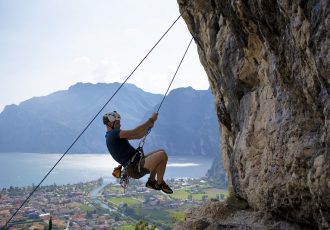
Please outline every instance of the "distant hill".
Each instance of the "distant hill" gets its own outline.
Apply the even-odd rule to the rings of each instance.
[[[145,146],[147,150],[153,149],[161,147],[169,151],[169,154],[182,155],[194,155],[212,156],[219,155],[220,148],[219,143],[220,142],[219,133],[213,102],[213,97],[210,90],[195,90],[190,87],[186,88],[181,88],[173,90],[166,98],[160,111],[159,118],[154,129],[152,131]],[[158,108],[158,104],[154,109],[154,111]]]
[[[206,176],[207,177],[212,180],[213,180],[213,182],[217,184],[218,187],[223,188],[227,188],[228,184],[228,182],[227,178],[228,178],[225,168],[224,170],[224,165],[223,160],[221,155],[220,154],[216,156],[212,164],[210,169],[207,171]]]
[[[106,84],[102,83],[95,84],[85,83],[78,83],[67,90],[59,91],[46,96],[32,98],[17,105],[8,105],[0,115],[0,152],[25,152],[58,153],[64,152],[119,86],[119,83]],[[170,155],[195,155],[214,156],[219,153],[219,136],[211,93],[207,90],[201,91],[190,88],[180,88],[169,93],[161,109],[158,121],[147,140],[145,147],[146,151],[156,148],[165,148]],[[123,87],[73,147],[70,153],[102,153],[107,152],[104,139],[105,129],[102,123],[102,115],[107,111],[117,110],[122,116],[122,129],[129,129],[133,128],[149,117],[156,109],[162,98],[162,95],[149,93],[144,91],[132,84],[125,84]]]
[[[0,152],[39,152],[43,153],[64,152],[68,147],[114,92],[119,87],[119,83],[107,84],[88,84],[78,83],[67,90],[59,91],[46,96],[33,98],[23,102],[18,106],[14,105],[6,106],[4,110],[0,115]],[[127,83],[117,94],[104,111],[113,110],[120,110],[123,116],[124,126],[130,128],[139,123],[146,112],[160,101],[162,96],[145,92],[135,86]],[[90,127],[76,144],[73,148],[71,152],[85,153],[98,152],[105,152],[104,139],[104,127],[102,123],[102,113]]]

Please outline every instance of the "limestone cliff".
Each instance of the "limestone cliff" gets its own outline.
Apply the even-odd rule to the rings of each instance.
[[[236,195],[246,200],[252,209],[279,216],[285,219],[313,228],[325,229],[330,228],[330,101],[329,93],[330,81],[330,14],[330,5],[329,0],[202,0],[178,0],[180,10],[197,45],[200,59],[207,73],[214,98],[222,136],[222,154],[232,187]]]

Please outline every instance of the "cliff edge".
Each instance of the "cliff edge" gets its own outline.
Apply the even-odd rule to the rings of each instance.
[[[325,229],[330,228],[330,99],[329,95],[330,77],[330,31],[329,0],[298,1],[278,0],[251,0],[247,1],[237,0],[178,0],[181,13],[197,45],[201,62],[207,74],[215,101],[216,110],[221,130],[222,151],[225,167],[229,176],[230,187],[236,196],[246,200],[251,210],[281,218],[288,221],[312,228]]]

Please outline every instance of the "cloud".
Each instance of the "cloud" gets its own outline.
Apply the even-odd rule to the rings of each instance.
[[[122,74],[120,66],[118,63],[114,62],[110,62],[109,60],[105,59],[97,63],[95,68],[93,71],[93,81],[98,82],[116,82],[114,81],[120,82],[124,81],[123,72]]]
[[[134,38],[138,36],[141,36],[141,31],[136,28],[129,28],[125,30],[124,33],[126,36],[130,36],[130,37]]]
[[[128,82],[136,85],[144,90],[148,92],[157,93],[161,93],[161,94],[165,93],[165,91],[170,81],[166,73],[149,69],[145,70],[142,71],[144,72],[139,72],[133,75]]]
[[[170,163],[166,166],[169,167],[188,167],[199,166],[199,164],[193,163]]]
[[[73,59],[75,60],[71,61],[75,64],[81,65],[82,64],[87,65],[85,64],[90,65],[92,63],[91,59],[89,57],[85,56],[80,56],[82,57],[77,57]]]
[[[93,71],[96,67],[96,63],[90,57],[84,56],[80,56],[82,57],[77,57],[72,60],[71,68],[71,74],[70,79],[80,82],[90,82],[93,78],[93,74],[92,76]]]
[[[82,56],[74,58],[72,62],[72,80],[83,82],[87,82],[96,83],[100,82],[107,83],[119,82],[120,83],[124,82],[136,65],[134,58],[129,58],[124,55],[113,57],[92,58],[88,56]],[[130,78],[127,82],[134,84],[148,92],[164,94],[176,70],[178,64],[176,60],[169,60],[161,55],[155,55],[142,64]],[[191,86],[196,89],[207,89],[209,85],[202,66],[200,65],[197,54],[191,53],[185,58],[187,58],[183,63],[171,87],[171,90],[175,88]],[[131,30],[132,34],[135,30]]]

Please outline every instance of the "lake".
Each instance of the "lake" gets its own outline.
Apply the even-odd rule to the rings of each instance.
[[[18,187],[29,186],[33,184],[37,185],[63,154],[49,154],[27,153],[0,153],[0,188],[6,188],[18,186]],[[80,182],[85,182],[97,179],[101,177],[111,181],[115,181],[112,175],[112,169],[118,165],[109,154],[67,154],[42,184],[43,185],[57,184],[58,185],[79,183]],[[203,177],[211,166],[213,159],[208,158],[187,156],[188,157],[175,157],[169,156],[169,160],[164,179],[185,177],[196,178]],[[142,180],[146,180],[147,176],[140,179]]]

